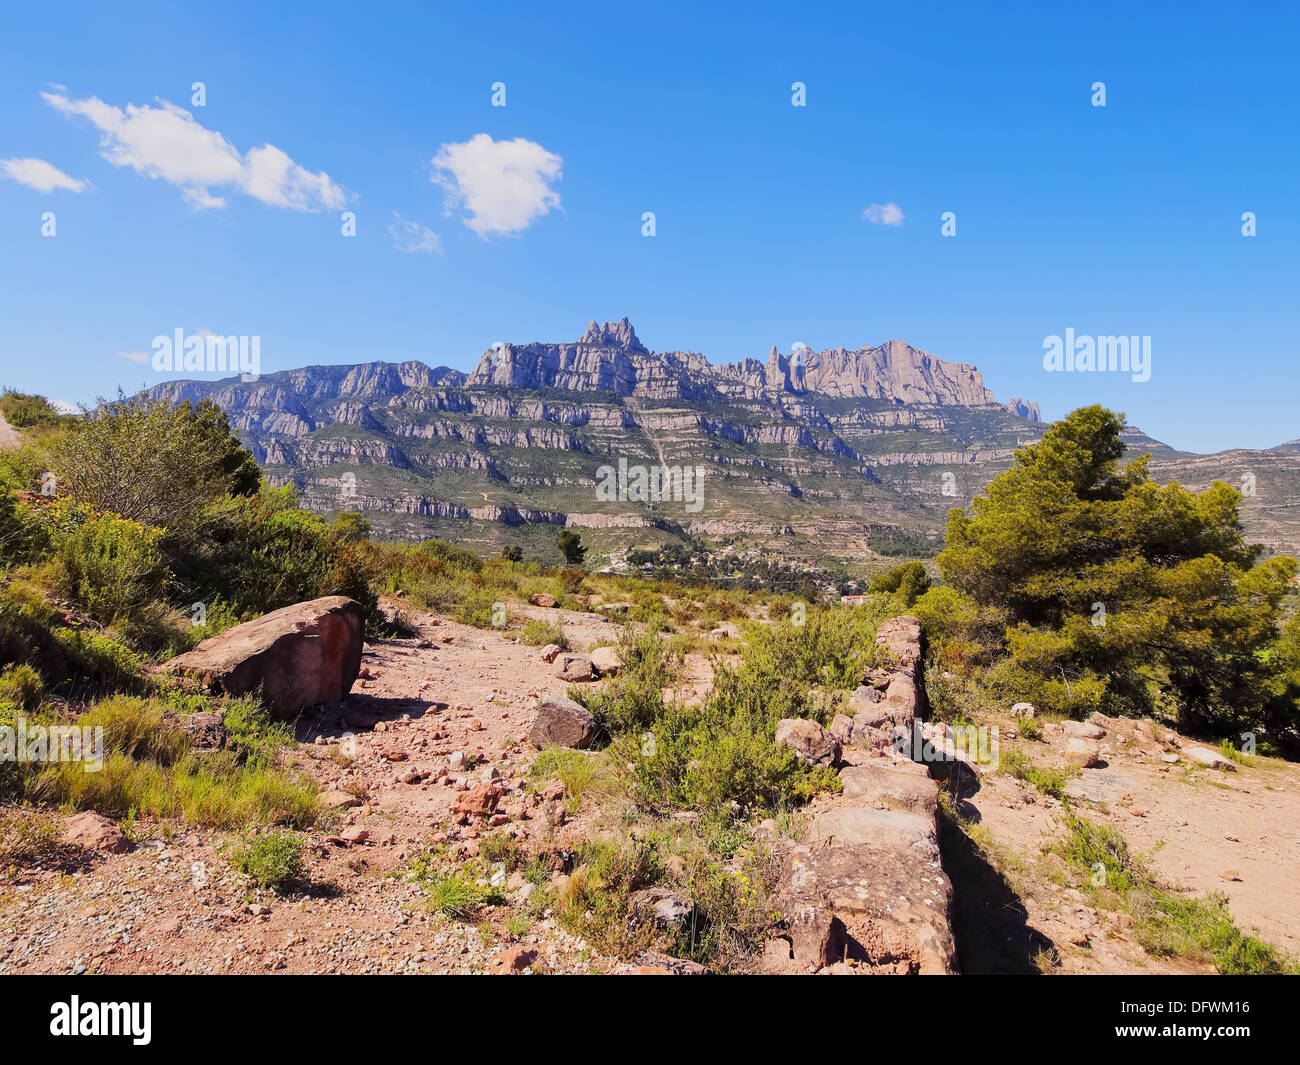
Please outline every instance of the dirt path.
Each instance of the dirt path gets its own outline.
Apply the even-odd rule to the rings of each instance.
[[[588,828],[585,811],[569,819],[554,789],[524,787],[524,774],[537,752],[523,742],[537,695],[567,689],[533,647],[443,619],[419,615],[417,638],[372,642],[363,659],[363,673],[348,698],[299,721],[296,763],[318,780],[329,801],[357,802],[307,834],[308,889],[283,896],[255,889],[230,867],[225,853],[238,837],[230,833],[188,829],[168,839],[157,825],[129,853],[88,858],[66,868],[31,871],[0,885],[0,972],[501,972],[493,957],[511,945],[535,952],[538,968],[558,972],[616,971],[631,967],[598,956],[546,916],[514,938],[503,929],[507,916],[524,912],[529,887],[516,876],[508,884],[510,905],[485,912],[491,923],[481,929],[428,912],[422,888],[401,875],[414,856],[439,843],[462,855],[474,854],[486,828],[458,824],[453,801],[495,772],[508,785],[498,831],[511,833],[531,852],[552,853],[577,848]],[[571,643],[580,648],[617,635],[617,625],[592,615],[537,608],[526,612],[562,621]],[[445,772],[458,752],[478,761],[471,770]]]
[[[1,412],[0,413],[0,449],[10,449],[20,447],[22,440],[20,435],[10,424]]]
[[[1200,894],[1222,892],[1238,925],[1292,954],[1300,953],[1300,766],[1255,756],[1233,773],[1200,768],[1182,752],[1199,743],[1162,728],[1154,739],[1149,722],[1108,719],[1102,745],[1103,765],[1082,771],[1066,790],[1077,812],[1090,819],[1117,828],[1168,888]],[[1128,934],[1128,925],[1090,907],[1079,892],[1024,874],[1029,922],[1050,938],[1062,955],[1064,972],[1188,971],[1187,965],[1160,963],[1145,955]],[[1029,866],[1037,860],[1045,843],[1059,828],[1060,803],[1005,775],[987,775],[964,810],[996,844]],[[1065,739],[1060,725],[1048,724],[1042,742],[1014,740],[1037,764],[1063,766]],[[998,722],[1003,737],[1012,734],[1010,719]],[[1179,757],[1178,763],[1166,763],[1165,756]]]

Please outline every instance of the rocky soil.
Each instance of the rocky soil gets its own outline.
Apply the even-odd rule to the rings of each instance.
[[[527,776],[537,750],[526,741],[539,699],[568,689],[538,647],[432,615],[414,614],[415,636],[367,644],[359,677],[348,696],[298,719],[295,764],[318,781],[329,812],[306,836],[307,884],[282,895],[258,889],[228,861],[235,833],[136,823],[125,838],[118,827],[82,814],[68,845],[46,866],[0,873],[0,973],[179,972],[589,973],[663,969],[662,958],[631,963],[599,955],[545,914],[507,929],[508,918],[526,913],[530,887],[517,872],[502,882],[509,904],[484,910],[482,924],[456,922],[430,910],[425,889],[409,875],[413,861],[440,845],[454,857],[472,857],[487,832],[509,832],[528,853],[555,857],[556,872],[600,817],[594,803],[567,803],[561,785]],[[1258,756],[1231,768],[1208,768],[1193,759],[1193,740],[1146,722],[1102,720],[1095,766],[1079,770],[1067,789],[1077,811],[1119,829],[1171,888],[1227,894],[1236,923],[1291,953],[1300,953],[1300,932],[1293,923],[1300,892],[1300,767]],[[1059,827],[1061,803],[1003,773],[986,773],[964,790],[958,808],[997,857],[1000,873],[987,868],[948,828],[941,833],[944,871],[952,882],[957,955],[962,971],[1020,971],[1037,955],[1055,972],[1199,972],[1203,965],[1150,958],[1135,941],[1127,917],[1095,908],[1082,893],[1058,882],[1043,848]],[[598,615],[531,606],[523,613],[561,623],[571,646],[583,651],[618,638],[617,622]],[[1004,751],[1021,747],[1038,766],[1067,766],[1070,736],[1061,724],[1045,723],[1042,741],[1017,738],[1014,718],[998,718]],[[703,699],[712,680],[707,658],[691,654],[679,695]],[[984,926],[970,918],[970,900],[1005,914],[1005,923]],[[847,794],[808,810],[806,820],[865,802]],[[489,791],[501,793],[488,817],[465,816]],[[847,717],[837,726],[858,742]],[[904,809],[872,798],[867,807]]]
[[[434,616],[417,616],[417,637],[368,643],[361,675],[348,697],[299,720],[296,761],[318,781],[334,813],[307,835],[307,888],[282,895],[257,889],[227,861],[234,834],[193,829],[168,836],[160,826],[136,825],[136,841],[122,853],[68,847],[52,867],[22,870],[0,881],[0,973],[160,972],[459,973],[520,971],[613,972],[639,968],[597,955],[546,917],[516,938],[503,929],[510,914],[520,911],[529,889],[517,876],[507,885],[512,905],[486,910],[491,926],[457,923],[428,910],[422,887],[402,875],[425,848],[444,842],[463,855],[473,854],[483,829],[463,824],[453,805],[496,773],[505,786],[499,826],[532,850],[555,853],[574,848],[585,834],[584,812],[570,821],[556,791],[523,795],[520,784],[537,751],[524,743],[538,696],[567,690],[536,648]],[[568,640],[579,649],[618,638],[618,625],[597,615],[531,608],[525,612],[562,621]]]
[[[1300,897],[1300,766],[1256,755],[1235,766],[1225,758],[1219,770],[1203,765],[1190,753],[1207,745],[1150,722],[1094,717],[1105,734],[1096,741],[1098,764],[1080,769],[1064,790],[1077,814],[1118,829],[1167,888],[1197,894],[1223,892],[1237,925],[1293,955],[1300,953],[1300,930],[1295,919]],[[1049,972],[1199,972],[1205,968],[1187,962],[1152,959],[1133,938],[1129,918],[1094,907],[1080,891],[1054,882],[1043,848],[1060,828],[1061,802],[1008,775],[993,772],[979,777],[977,790],[965,792],[959,811],[991,839],[1020,898],[1013,904],[1027,914],[1017,931],[1054,958]],[[1037,765],[1067,768],[1070,723],[1044,723],[1042,741],[1015,738],[1015,720],[1006,715],[998,723],[1003,747],[1023,749]],[[989,948],[979,964],[998,969],[999,951]],[[993,890],[990,883],[971,878],[967,890]]]

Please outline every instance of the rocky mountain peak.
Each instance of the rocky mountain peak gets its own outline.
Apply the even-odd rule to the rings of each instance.
[[[1026,401],[1018,396],[1006,402],[1005,408],[1013,415],[1035,422],[1041,421],[1041,415],[1038,402]]]
[[[628,318],[624,317],[615,323],[607,322],[600,326],[594,319],[590,321],[584,334],[578,342],[583,345],[617,348],[624,351],[646,353],[648,349],[641,342]]]

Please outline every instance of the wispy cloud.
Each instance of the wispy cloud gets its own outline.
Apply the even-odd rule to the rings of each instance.
[[[510,141],[495,141],[487,133],[479,133],[466,142],[443,144],[432,162],[434,169],[430,179],[447,191],[445,205],[448,215],[459,209],[466,213],[465,225],[483,238],[493,235],[516,235],[560,205],[560,196],[551,185],[561,178],[562,159],[539,144],[519,137]]]
[[[90,187],[90,182],[73,178],[48,162],[37,158],[13,158],[0,161],[0,172],[10,179],[43,193],[48,193],[57,189],[61,189],[79,193]]]
[[[202,126],[187,110],[160,99],[157,106],[128,104],[124,110],[93,97],[74,101],[62,92],[42,92],[43,99],[62,114],[87,118],[100,132],[100,154],[116,167],[129,166],[144,177],[163,180],[181,189],[187,202],[199,209],[226,207],[223,189],[240,192],[269,205],[304,211],[342,208],[347,194],[323,172],[311,172],[296,164],[285,152],[269,143],[242,154],[220,133]]]
[[[443,249],[440,237],[430,229],[416,222],[402,218],[400,214],[394,211],[394,220],[387,228],[397,251],[409,254],[441,254]]]
[[[120,351],[115,353],[120,357],[129,361],[142,364],[148,362],[152,355],[148,352],[130,352]]]
[[[871,224],[893,226],[901,226],[904,221],[904,213],[898,204],[892,202],[884,204],[872,204],[863,211],[862,218]]]

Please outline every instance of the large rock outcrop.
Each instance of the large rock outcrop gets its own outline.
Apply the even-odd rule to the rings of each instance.
[[[272,612],[203,641],[196,648],[165,663],[164,669],[189,675],[211,690],[236,696],[261,691],[264,701],[283,715],[314,704],[339,700],[347,695],[359,671],[363,644],[363,610],[360,604],[345,596],[332,596],[296,604]]]

